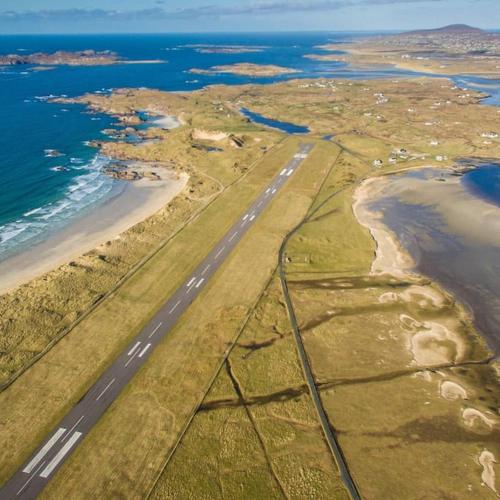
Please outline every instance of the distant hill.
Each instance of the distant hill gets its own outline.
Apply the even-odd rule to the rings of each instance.
[[[462,24],[454,24],[443,27],[435,29],[417,30],[403,33],[402,35],[421,35],[444,34],[442,35],[451,34],[462,34],[466,35],[475,34],[482,34],[487,33],[481,29],[473,27],[468,25]]]

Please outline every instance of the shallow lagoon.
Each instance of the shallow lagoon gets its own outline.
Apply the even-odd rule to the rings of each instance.
[[[417,271],[435,280],[452,293],[473,312],[475,323],[496,353],[500,348],[500,250],[500,190],[490,190],[488,181],[491,168],[498,177],[500,166],[485,165],[471,171],[458,178],[452,170],[426,169],[397,174],[387,178],[380,197],[369,204],[370,209],[382,213],[384,223],[389,227],[412,257]]]

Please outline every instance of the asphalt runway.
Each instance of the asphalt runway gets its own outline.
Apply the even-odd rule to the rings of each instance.
[[[168,333],[241,239],[311,151],[313,144],[303,144],[290,162],[277,174],[269,185],[249,208],[243,217],[239,219],[144,328],[101,376],[85,395],[69,412],[30,457],[4,486],[0,491],[0,500],[25,499],[35,499],[57,470],[65,461],[89,432],[126,385],[147,360],[156,347]]]

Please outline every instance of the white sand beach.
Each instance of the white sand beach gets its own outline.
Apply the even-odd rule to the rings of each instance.
[[[183,190],[187,183],[188,175],[162,172],[162,180],[154,181],[147,179],[132,182],[122,181],[118,184],[115,195],[99,206],[44,241],[0,262],[0,293],[4,293],[80,256],[104,243],[117,237],[126,230],[157,212]]]

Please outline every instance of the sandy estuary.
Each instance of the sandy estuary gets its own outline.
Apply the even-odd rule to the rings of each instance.
[[[500,206],[492,201],[491,193],[481,198],[479,191],[470,189],[467,179],[468,173],[463,174],[453,169],[422,168],[392,175],[369,179],[358,189],[355,210],[360,222],[370,229],[378,247],[373,272],[399,275],[415,271],[435,280],[469,309],[477,327],[483,334],[492,350],[498,355],[500,347],[500,247]],[[475,176],[483,166],[470,173]]]

